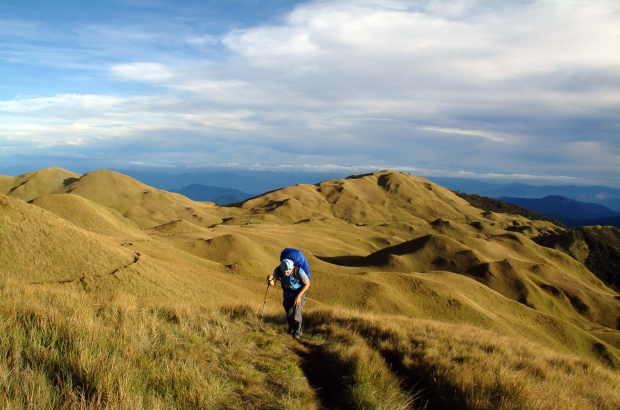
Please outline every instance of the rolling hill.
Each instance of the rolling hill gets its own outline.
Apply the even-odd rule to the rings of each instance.
[[[283,188],[228,206],[195,202],[184,196],[159,190],[112,170],[79,175],[52,168],[18,177],[0,177],[0,234],[9,241],[0,250],[0,286],[5,295],[0,310],[16,318],[15,330],[44,338],[29,348],[25,336],[11,336],[37,371],[31,375],[20,361],[0,360],[0,367],[49,394],[49,403],[67,403],[71,407],[154,407],[279,408],[307,403],[307,407],[377,408],[380,402],[434,408],[450,402],[457,408],[546,408],[576,400],[583,408],[614,407],[620,400],[613,387],[620,378],[620,296],[584,266],[584,256],[538,242],[543,238],[560,237],[570,231],[549,221],[478,209],[452,192],[425,179],[398,172],[387,171]],[[307,305],[306,342],[295,345],[281,334],[281,296],[273,289],[265,294],[265,276],[272,271],[284,246],[303,249],[312,267],[313,279]],[[341,394],[331,395],[311,362],[319,360],[332,366]],[[69,367],[52,364],[53,356],[70,343]],[[27,387],[14,387],[6,400],[28,401]],[[266,295],[268,304],[265,329],[257,329],[257,317]],[[601,388],[583,398],[582,379]],[[410,395],[415,379],[428,390],[416,398]],[[72,330],[47,335],[48,326]],[[193,374],[195,366],[205,369],[206,377]],[[122,353],[131,358],[129,365],[119,362]],[[285,386],[274,385],[274,380],[289,380]],[[465,364],[480,362],[479,370]],[[438,356],[453,357],[444,364]],[[437,337],[420,338],[429,331]],[[495,381],[485,378],[496,371]],[[82,325],[70,328],[68,320]],[[81,327],[95,330],[80,334]],[[283,352],[278,364],[276,351]]]
[[[556,234],[546,235],[534,239],[538,244],[564,252],[583,264],[617,291],[620,290],[620,231],[613,227],[595,226],[597,227],[583,227]]]

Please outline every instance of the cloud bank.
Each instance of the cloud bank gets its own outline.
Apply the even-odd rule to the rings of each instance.
[[[67,54],[63,64],[73,67],[72,76],[91,76],[103,91],[95,93],[76,92],[69,85],[49,95],[23,96],[0,101],[0,146],[22,146],[23,157],[62,153],[83,155],[112,168],[135,162],[192,167],[230,161],[249,168],[254,164],[353,167],[366,164],[457,173],[464,169],[477,175],[523,175],[614,182],[620,174],[620,150],[618,114],[620,107],[620,6],[616,1],[559,1],[543,0],[504,2],[464,1],[319,1],[300,4],[268,24],[258,23],[217,34],[200,29],[206,22],[186,16],[182,24],[160,15],[161,24],[137,24],[128,36],[84,37],[72,45],[83,54],[64,53],[62,40],[52,44],[55,57],[47,64],[58,64],[58,55]],[[76,32],[122,33],[127,26],[98,22],[90,27],[75,27]],[[44,64],[44,53],[33,43],[24,43],[38,56],[27,59]],[[0,160],[8,163],[16,159],[10,150],[2,150]],[[17,47],[23,41],[5,32],[0,33]],[[31,28],[31,33],[43,32],[45,28]]]

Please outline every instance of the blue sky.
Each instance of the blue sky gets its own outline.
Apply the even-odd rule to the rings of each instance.
[[[355,172],[391,168],[428,176],[457,176],[536,183],[591,183],[620,186],[620,3],[614,0],[424,1],[375,0],[349,1],[163,1],[155,0],[79,1],[0,1],[0,169],[23,172],[49,166],[59,166],[79,172],[100,168],[135,168],[197,171],[216,168]]]

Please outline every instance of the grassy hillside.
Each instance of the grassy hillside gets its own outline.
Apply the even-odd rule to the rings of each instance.
[[[8,195],[25,201],[29,201],[40,196],[64,192],[67,186],[79,179],[80,175],[60,168],[46,168],[16,177],[2,176],[0,179],[0,194]]]
[[[535,242],[541,245],[564,252],[583,264],[599,278],[616,291],[620,291],[620,236],[617,229],[610,227],[594,227],[584,226],[584,227],[543,234],[542,236],[533,238]],[[563,226],[549,218],[523,208],[497,200],[477,195],[473,195],[455,192],[459,196],[478,208],[494,212],[500,212],[521,215],[532,220],[541,220],[553,222],[558,225]]]
[[[300,344],[282,335],[282,315],[270,308],[263,329],[257,326],[256,309],[245,305],[225,305],[216,309],[179,302],[173,304],[147,303],[138,298],[120,294],[104,297],[51,286],[28,288],[6,281],[1,286],[0,312],[4,318],[0,340],[0,377],[3,387],[3,408],[90,408],[115,409],[190,408],[213,409],[295,408],[388,409],[412,408],[531,409],[614,409],[620,404],[619,373],[591,360],[555,352],[535,343],[470,326],[412,319],[402,316],[354,313],[339,309],[315,309],[307,314],[306,332],[310,335]]]
[[[5,318],[0,360],[4,404],[8,408],[412,408],[617,408],[620,402],[616,389],[620,364],[620,297],[577,260],[563,252],[538,245],[532,238],[566,231],[552,222],[478,209],[450,191],[421,178],[389,171],[280,189],[232,206],[196,203],[180,195],[158,191],[124,175],[99,170],[48,189],[34,172],[28,182],[45,193],[26,202],[13,196],[0,196],[0,234],[9,240],[0,250],[0,310]],[[265,276],[273,270],[282,247],[302,248],[312,267],[313,279],[305,315],[305,340],[300,344],[285,336],[280,291],[268,291],[265,327],[258,329],[258,317],[265,294]]]
[[[543,236],[536,239],[537,243],[566,253],[582,263],[590,270],[606,283],[617,291],[620,291],[620,232],[617,228],[611,227],[582,227],[559,234]]]

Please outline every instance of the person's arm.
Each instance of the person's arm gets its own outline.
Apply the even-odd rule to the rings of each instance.
[[[301,305],[301,299],[310,286],[310,282],[309,282],[305,284],[304,285],[300,290],[294,302],[294,307],[300,307]]]
[[[310,280],[302,269],[303,277],[300,273],[300,279],[302,279],[303,286],[301,288],[294,301],[294,307],[300,307],[301,305],[301,299],[302,297],[306,292],[310,286]]]
[[[267,276],[267,280],[269,284],[270,287],[275,285],[276,282],[279,278],[280,280],[280,268],[279,266],[275,268],[273,274]]]

